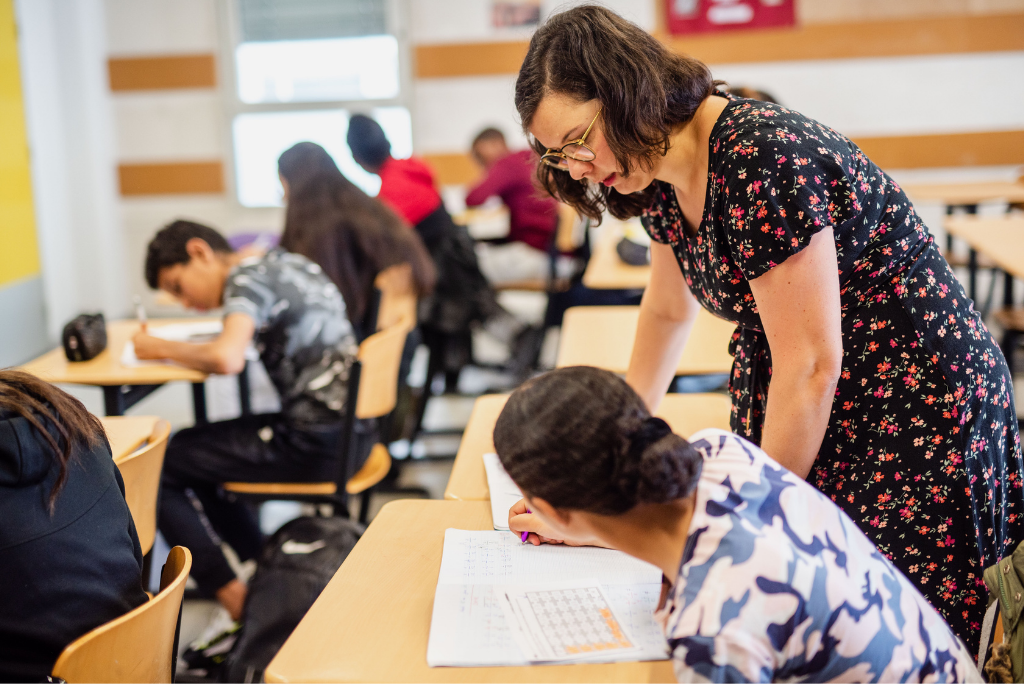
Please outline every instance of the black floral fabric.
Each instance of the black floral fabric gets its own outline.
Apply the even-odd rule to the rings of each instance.
[[[749,283],[804,248],[817,231],[834,230],[842,309],[843,365],[825,437],[808,480],[842,507],[887,557],[917,585],[969,647],[977,648],[986,595],[980,573],[1024,539],[1022,463],[1011,379],[1004,357],[905,194],[847,138],[819,123],[777,105],[733,98],[717,121],[710,138],[708,184],[703,218],[694,235],[687,232],[673,186],[660,182],[654,205],[641,217],[653,240],[672,246],[691,291],[707,310],[738,325],[729,348],[735,359],[730,379],[733,431],[759,444],[771,375],[771,354]]]

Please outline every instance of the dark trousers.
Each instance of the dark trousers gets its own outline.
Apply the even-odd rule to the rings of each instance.
[[[162,475],[159,516],[159,529],[171,546],[180,545],[190,549],[193,558],[192,575],[202,592],[210,596],[236,577],[219,546],[222,541],[230,545],[242,561],[258,557],[263,541],[257,520],[249,506],[219,488],[222,483],[232,481],[255,482],[289,482],[332,481],[337,477],[339,428],[332,427],[317,431],[297,430],[285,422],[281,414],[263,414],[202,425],[182,430],[173,436],[168,446]]]

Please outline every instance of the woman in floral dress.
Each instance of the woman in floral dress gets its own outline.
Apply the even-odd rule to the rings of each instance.
[[[619,218],[641,216],[652,238],[652,280],[644,295],[628,381],[653,409],[667,390],[699,305],[738,325],[730,347],[735,359],[730,379],[733,431],[759,444],[773,458],[812,483],[844,509],[885,555],[915,583],[971,648],[976,648],[985,599],[980,573],[1024,539],[1022,468],[1010,373],[1000,351],[902,190],[846,137],[785,107],[720,94],[704,64],[672,53],[640,29],[601,7],[583,6],[556,15],[536,32],[516,85],[516,107],[543,160],[537,177],[549,192],[595,219],[606,209]]]

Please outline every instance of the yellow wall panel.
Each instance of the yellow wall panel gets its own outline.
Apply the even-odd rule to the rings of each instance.
[[[29,163],[29,151],[27,142],[17,49],[17,36],[12,0],[0,0],[0,286],[38,274],[40,270],[34,215]]]

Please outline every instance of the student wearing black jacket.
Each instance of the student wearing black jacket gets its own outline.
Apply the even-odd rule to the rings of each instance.
[[[73,397],[25,372],[0,370],[0,681],[42,681],[50,672],[63,647],[90,630],[120,616],[148,600],[142,586],[142,554],[134,524],[124,497],[124,486],[100,423]]]

